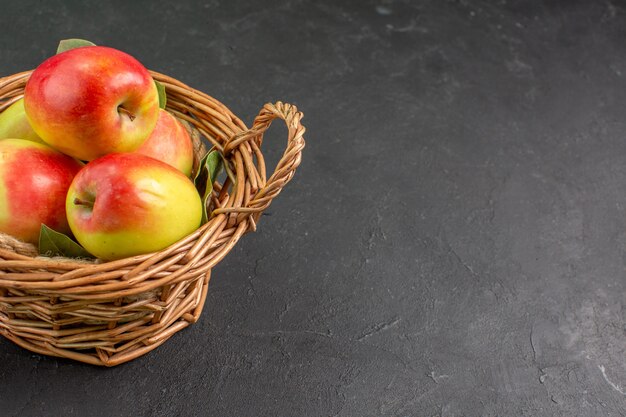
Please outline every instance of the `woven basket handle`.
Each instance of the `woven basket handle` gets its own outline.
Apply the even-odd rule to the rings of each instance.
[[[287,146],[272,175],[265,181],[265,169],[263,158],[257,158],[259,165],[257,172],[253,173],[256,177],[259,189],[243,207],[228,209],[216,209],[213,213],[228,212],[237,212],[240,220],[249,215],[253,221],[251,227],[255,229],[255,224],[261,214],[292,178],[296,169],[301,164],[301,156],[305,143],[303,136],[306,129],[301,123],[302,113],[298,111],[295,105],[279,102],[265,104],[255,119],[252,128],[233,136],[224,147],[224,154],[227,155],[245,142],[249,142],[256,152],[260,152],[259,148],[263,140],[263,135],[270,126],[273,120],[278,119],[284,120],[288,129],[288,135]]]

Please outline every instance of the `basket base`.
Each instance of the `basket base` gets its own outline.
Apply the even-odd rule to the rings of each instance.
[[[210,269],[205,275],[193,280],[163,287],[153,293],[113,301],[114,309],[110,307],[112,300],[102,300],[97,303],[86,303],[80,300],[51,300],[47,303],[39,296],[31,294],[6,294],[0,297],[0,334],[23,348],[39,354],[71,359],[93,365],[112,367],[129,361],[146,354],[161,345],[177,332],[196,322],[200,317],[206,297],[211,274]],[[36,315],[29,313],[27,317],[19,312],[26,299],[32,299],[39,308],[34,310],[31,304],[29,311],[36,311]]]

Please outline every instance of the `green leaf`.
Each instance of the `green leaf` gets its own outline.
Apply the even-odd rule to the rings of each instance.
[[[202,225],[208,221],[207,204],[213,190],[213,184],[223,167],[223,160],[221,154],[216,150],[211,150],[201,159],[198,171],[194,179],[194,183],[202,199],[203,206],[202,221]]]
[[[94,257],[81,246],[69,237],[62,233],[57,232],[43,224],[41,226],[39,238],[39,251],[40,255],[52,257],[55,256],[60,256],[72,258],[92,258]]]
[[[57,50],[57,54],[73,49],[81,47],[90,46],[96,46],[95,44],[89,41],[81,39],[64,39],[66,40],[61,40],[58,46]]]
[[[161,109],[165,109],[167,101],[166,93],[165,88],[159,81],[155,80],[154,81],[154,82],[157,88],[159,101],[159,106]]]

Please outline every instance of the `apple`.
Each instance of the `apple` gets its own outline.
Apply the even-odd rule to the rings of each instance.
[[[17,101],[4,110],[0,115],[0,139],[12,138],[28,140],[41,143],[44,143],[31,127],[26,115],[24,108],[24,101],[23,98]]]
[[[181,172],[165,163],[139,153],[113,153],[89,162],[75,177],[68,191],[66,202],[66,209],[70,227],[76,239],[87,251],[104,260],[112,260],[161,250],[174,243],[200,227],[202,215],[202,201],[193,183]]]
[[[63,154],[46,145],[22,139],[6,139],[0,141],[0,231],[11,235],[26,242],[37,244],[42,223],[61,233],[70,233],[65,210],[65,198],[69,187],[74,177],[81,169],[83,164],[71,157]]]
[[[34,70],[25,88],[24,101],[26,114],[35,132],[47,143],[59,151],[85,161],[89,161],[109,153],[134,151],[145,141],[155,127],[159,113],[159,102],[157,89],[153,79],[144,66],[133,57],[116,49],[102,46],[87,46],[69,50],[48,58]]]
[[[192,173],[194,152],[193,144],[189,133],[182,123],[171,114],[165,110],[161,109],[156,126],[149,137],[135,152],[149,156],[169,164],[188,176]]]

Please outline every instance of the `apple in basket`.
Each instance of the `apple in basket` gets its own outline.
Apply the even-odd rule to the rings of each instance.
[[[167,163],[182,172],[187,176],[191,175],[193,166],[194,150],[190,135],[182,123],[171,114],[161,108],[156,126],[149,137],[135,152],[149,156]]]
[[[77,240],[87,251],[104,260],[112,260],[161,250],[193,232],[200,226],[202,215],[202,201],[192,181],[179,171],[165,163],[139,153],[112,153],[90,162],[76,175],[68,191],[66,202],[67,215],[70,227]]]
[[[21,240],[37,244],[42,223],[55,230],[64,233],[69,232],[65,209],[65,196],[74,177],[80,170],[84,164],[71,157],[63,154],[46,145],[22,139],[0,139],[0,230]]]
[[[113,48],[98,46],[84,46],[62,52],[47,59],[35,69],[25,87],[24,102],[26,114],[35,132],[47,143],[61,152],[85,161],[89,161],[112,152],[131,152],[137,149],[147,138],[155,127],[159,114],[159,101],[157,88],[150,74],[142,64],[130,55]]]
[[[23,97],[11,105],[0,114],[0,139],[12,138],[29,140],[41,143],[44,143],[34,131],[30,125],[25,113]]]

